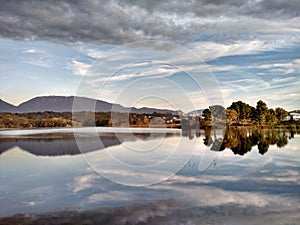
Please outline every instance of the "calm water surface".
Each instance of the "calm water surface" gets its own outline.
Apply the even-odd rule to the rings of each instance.
[[[0,131],[0,218],[0,224],[16,223],[24,220],[31,221],[37,220],[41,223],[59,224],[63,221],[80,224],[236,224],[300,224],[300,134],[292,130],[230,130],[225,133],[221,131],[200,131],[190,130],[186,131],[157,129],[124,129],[100,128],[96,131],[91,128],[83,128],[76,131],[77,144],[71,129]],[[21,212],[24,216],[12,216]]]

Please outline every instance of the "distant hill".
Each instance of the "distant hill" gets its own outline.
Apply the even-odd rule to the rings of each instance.
[[[194,110],[188,113],[188,114],[192,114],[201,115],[203,113],[204,109],[197,109],[199,110]]]
[[[300,110],[292,110],[294,111],[289,111],[289,113],[296,113],[300,114]]]
[[[15,112],[17,111],[17,107],[4,101],[0,99],[0,111],[3,112]]]
[[[181,114],[182,112],[183,111],[179,110],[174,111],[176,110],[161,109],[145,107],[139,108],[132,107],[131,110],[132,113],[143,113],[152,114],[153,112],[162,113],[168,113],[177,114]]]
[[[23,103],[18,106],[17,108],[19,113],[34,112],[42,112],[46,111],[61,112],[68,112],[72,111],[73,106],[74,96],[64,97],[66,96],[45,96],[41,97],[37,97]],[[101,111],[106,112],[111,110],[112,106],[112,104],[107,102],[83,97],[76,97],[76,102],[78,106],[77,108],[76,106],[76,111],[87,111],[93,107],[95,105],[96,105],[95,109],[97,110],[95,111]]]
[[[0,99],[0,112],[20,113],[37,112],[51,111],[56,112],[71,112],[73,108],[73,102],[75,98],[76,102],[76,111],[91,111],[102,112],[108,112],[112,111],[119,112],[145,113],[151,113],[155,112],[160,113],[165,113],[169,112],[176,115],[179,111],[165,109],[149,108],[145,107],[141,108],[129,107],[124,107],[119,104],[113,104],[108,102],[84,97],[64,96],[44,96],[40,97],[36,97],[25,102],[20,104],[19,106],[14,106]]]

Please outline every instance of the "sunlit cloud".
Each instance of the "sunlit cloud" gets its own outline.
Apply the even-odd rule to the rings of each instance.
[[[265,41],[261,40],[256,40],[244,41],[238,40],[240,41],[235,41],[231,43],[206,42],[202,42],[196,43],[191,45],[191,49],[204,60],[211,60],[217,58],[226,56],[230,56],[250,54],[254,54],[258,52],[261,52],[275,49],[280,47],[279,43],[273,43],[271,42],[269,43]]]
[[[42,50],[34,48],[28,48],[30,49],[26,49],[22,51],[22,53],[29,54],[45,54],[46,52]]]
[[[89,70],[89,69],[91,66],[91,65],[86,63],[75,60],[73,60],[72,63],[69,64],[67,68],[71,69],[72,70],[74,74],[81,76],[85,76]]]

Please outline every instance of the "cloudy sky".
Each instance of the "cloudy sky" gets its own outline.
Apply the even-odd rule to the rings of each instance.
[[[212,103],[218,103],[229,106],[232,101],[242,100],[254,106],[259,99],[263,100],[271,107],[281,106],[289,110],[300,109],[300,83],[300,3],[296,0],[245,0],[153,1],[148,0],[102,1],[9,1],[1,0],[0,17],[0,98],[15,105],[34,97],[44,95],[78,95],[96,98],[129,106],[152,106],[190,110],[194,108],[203,108]]]

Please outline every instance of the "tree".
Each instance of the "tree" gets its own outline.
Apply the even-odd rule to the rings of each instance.
[[[203,117],[204,115],[205,121],[211,121],[211,113],[210,109],[204,109],[203,114],[202,112]]]
[[[206,126],[212,126],[212,114],[210,110],[211,109],[204,109],[204,112],[203,110],[202,114],[204,117],[204,121],[203,125]]]
[[[230,125],[237,122],[238,120],[238,114],[235,110],[231,109],[226,109],[226,116],[227,124]]]
[[[288,112],[282,108],[279,107],[275,109],[275,113],[276,117],[277,118],[279,122],[281,122],[288,116]]]
[[[254,116],[255,108],[241,101],[237,101],[239,102],[233,102],[230,107],[227,108],[229,109],[237,111],[238,117],[239,122],[252,120]]]
[[[276,122],[277,118],[276,119],[275,111],[272,109],[268,109],[267,113],[266,114],[266,121],[271,124]]]
[[[268,113],[268,108],[266,104],[266,103],[261,100],[260,99],[257,103],[256,110],[257,121],[260,123],[264,123],[266,121],[266,117]]]

